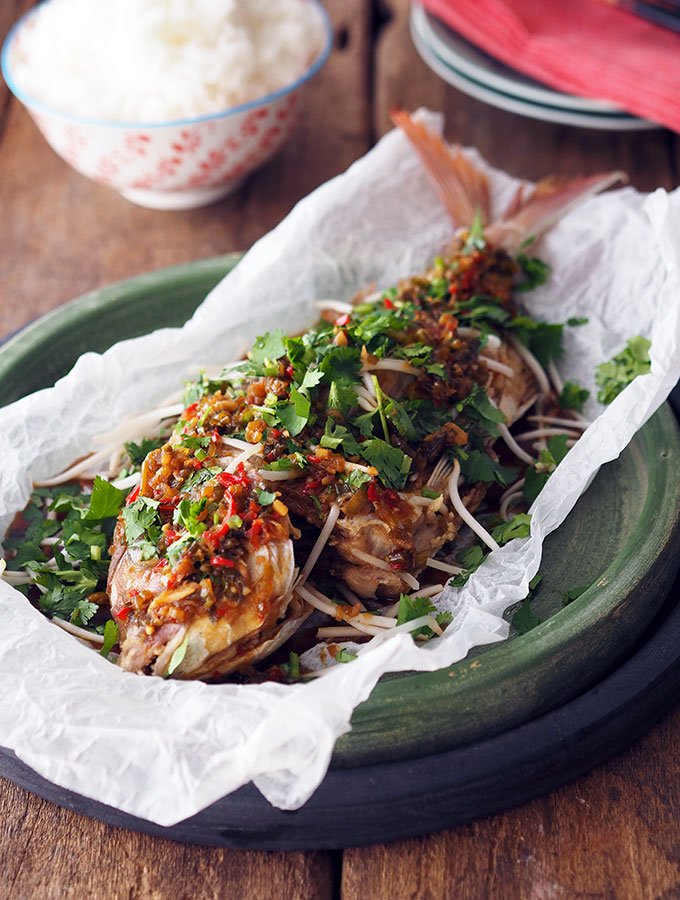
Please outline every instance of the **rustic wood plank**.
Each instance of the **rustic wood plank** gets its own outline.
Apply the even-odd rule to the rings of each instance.
[[[371,0],[328,0],[327,5],[338,36],[329,62],[309,86],[303,123],[279,156],[251,177],[239,192],[214,205],[184,212],[163,212],[135,207],[112,190],[79,176],[48,147],[20,104],[13,99],[8,105],[6,130],[0,136],[0,205],[3,211],[3,249],[0,272],[4,301],[0,306],[0,336],[81,293],[152,269],[245,248],[277,224],[295,203],[317,186],[342,170],[369,148],[371,112],[366,85],[369,69]]]
[[[0,896],[5,900],[81,900],[92,897],[102,900],[215,900],[291,900],[331,900],[333,885],[333,858],[331,854],[318,852],[300,853],[241,851],[185,845],[107,826],[38,799],[0,778]]]
[[[680,727],[680,709],[675,710],[645,738],[604,766],[545,797],[483,821],[422,838],[345,851],[343,861],[342,900],[391,900],[395,897],[425,900],[451,896],[459,900],[595,900],[669,900],[680,897],[680,840],[677,829],[680,788],[677,737]]]

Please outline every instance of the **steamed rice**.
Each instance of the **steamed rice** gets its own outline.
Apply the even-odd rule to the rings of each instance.
[[[297,80],[320,53],[324,39],[324,26],[318,10],[309,0],[80,0],[50,0],[38,8],[19,38],[13,69],[17,87],[52,108],[89,118],[133,122],[160,122],[215,113],[262,97]]]

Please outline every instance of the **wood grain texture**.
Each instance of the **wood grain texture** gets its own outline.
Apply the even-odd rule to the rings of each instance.
[[[445,112],[447,136],[478,148],[491,163],[519,176],[535,179],[552,172],[578,174],[613,168],[627,169],[635,186],[644,190],[677,185],[679,138],[664,131],[618,134],[567,128],[513,116],[473,100],[441,82],[419,59],[408,34],[408,0],[325,0],[337,32],[332,57],[310,90],[304,123],[285,150],[232,197],[202,210],[167,213],[141,209],[76,174],[49,149],[22,108],[0,82],[0,337],[78,294],[150,269],[245,248],[279,221],[301,197],[352,162],[389,128],[389,108],[425,105]],[[680,899],[679,774],[680,711],[674,713],[638,744],[607,765],[544,798],[485,821],[420,839],[344,852],[341,892],[343,900],[395,898],[477,900],[666,900]],[[338,855],[324,853],[254,853],[184,846],[105,826],[55,807],[0,779],[0,900],[200,900],[338,897]],[[33,1],[5,0],[0,6],[0,38]]]
[[[476,823],[414,840],[345,851],[343,859],[342,900],[409,898],[427,900],[449,897],[459,900],[635,900],[670,900],[680,897],[680,838],[677,827],[677,812],[680,801],[680,768],[675,744],[680,726],[680,710],[676,710],[648,736],[605,766],[549,795],[508,812]]]
[[[326,853],[274,853],[205,848],[185,845],[103,825],[34,797],[3,780],[0,784],[0,896],[5,900],[78,900],[85,897],[106,900],[247,900],[331,900],[333,879],[333,855]]]

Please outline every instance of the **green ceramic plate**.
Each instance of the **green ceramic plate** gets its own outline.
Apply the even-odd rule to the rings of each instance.
[[[448,669],[429,674],[404,674],[383,678],[371,697],[355,711],[352,731],[337,743],[333,765],[353,766],[376,761],[425,755],[502,732],[574,697],[618,665],[652,623],[678,569],[677,539],[680,528],[680,434],[669,406],[662,407],[618,460],[604,467],[563,526],[546,540],[542,581],[531,607],[542,623],[529,633],[472,652],[468,658]],[[116,339],[133,337],[162,326],[181,325],[209,291],[239,260],[233,255],[175,267],[135,278],[79,298],[30,325],[0,348],[0,406],[51,383],[66,373],[84,350],[103,351]],[[564,606],[564,594],[587,585],[588,589],[576,600]]]

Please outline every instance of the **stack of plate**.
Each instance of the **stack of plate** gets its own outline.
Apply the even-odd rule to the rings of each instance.
[[[470,43],[420,6],[414,3],[411,13],[411,34],[418,52],[429,67],[452,86],[477,99],[508,111],[535,118],[558,123],[598,129],[621,130],[639,130],[660,127],[654,123],[628,114],[604,102],[570,95],[553,90],[505,65]]]

